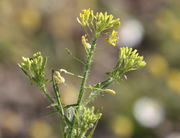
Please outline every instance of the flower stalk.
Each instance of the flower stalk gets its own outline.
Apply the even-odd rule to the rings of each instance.
[[[83,93],[85,88],[86,82],[88,78],[88,76],[92,62],[93,56],[95,51],[97,38],[100,36],[97,35],[93,40],[92,42],[90,51],[88,56],[87,63],[86,62],[85,67],[83,75],[83,79],[82,80],[79,94],[77,104],[80,105],[82,101]]]

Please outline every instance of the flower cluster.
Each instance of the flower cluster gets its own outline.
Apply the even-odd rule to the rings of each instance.
[[[111,29],[113,30],[118,28],[120,24],[120,22],[119,18],[115,19],[114,19],[113,15],[109,14],[111,15],[108,15],[107,12],[103,13],[102,12],[98,13],[98,11],[95,17],[96,21],[96,30],[97,32],[101,32],[107,30],[107,29]]]
[[[106,39],[107,42],[114,46],[116,46],[116,44],[118,39],[117,34],[119,33],[113,30],[110,36],[107,38]]]
[[[22,57],[23,62],[17,65],[19,65],[19,66],[22,70],[29,78],[32,82],[36,83],[38,86],[42,86],[46,81],[45,77],[45,73],[44,70],[46,65],[47,59],[46,57],[42,57],[42,56],[40,52],[38,52],[32,55],[34,56],[31,58]]]
[[[116,41],[118,40],[117,35],[117,31],[114,31],[119,27],[120,23],[120,18],[114,19],[113,15],[109,14],[106,13],[108,12],[103,13],[101,12],[97,12],[95,15],[93,11],[94,10],[86,9],[82,11],[82,13],[80,13],[80,18],[81,19],[77,18],[78,21],[85,30],[86,31],[86,35],[88,35],[88,32],[86,30],[86,26],[90,31],[91,33],[95,33],[93,34],[97,37],[103,32],[108,30],[108,32],[106,33],[108,36],[108,38],[106,38],[107,42],[109,42],[111,45],[116,46]],[[91,45],[87,45],[87,40],[84,35],[82,38],[82,43],[85,48],[89,47]],[[112,33],[108,33],[112,31]]]
[[[80,107],[79,105],[79,110],[77,111],[73,109],[75,108],[72,108],[72,107],[68,109],[68,119],[69,117],[72,121],[72,114],[75,114],[75,118],[77,119],[77,123],[76,121],[75,126],[72,130],[72,136],[73,138],[76,137],[80,138],[85,137],[86,133],[88,136],[86,137],[89,138],[91,137],[94,130],[96,126],[99,119],[101,118],[102,114],[103,113],[96,112],[95,114],[95,109],[93,105],[91,108],[88,108],[83,105],[81,105]],[[66,130],[66,134],[71,128],[70,127],[66,127],[65,132]],[[87,133],[88,131],[88,134]]]
[[[97,121],[101,118],[102,114],[100,113],[95,113],[95,109],[94,107],[88,108],[84,106],[81,106],[80,108],[81,114],[78,114],[80,115],[76,117],[79,117],[78,121],[79,119],[78,125],[80,126],[81,132],[84,132],[84,134],[90,129],[94,127],[96,121]],[[83,136],[83,134],[80,135]]]
[[[80,20],[78,17],[77,19],[80,24],[84,27],[92,27],[91,29],[97,32],[101,33],[101,32],[106,30],[109,29],[117,29],[119,27],[120,23],[120,22],[119,18],[115,19],[114,18],[112,14],[108,15],[107,12],[103,13],[101,12],[97,12],[95,16],[93,10],[87,9],[86,9],[81,12],[83,13],[80,13]]]
[[[134,51],[132,48],[124,47],[122,48],[120,48],[119,57],[116,65],[112,72],[107,73],[112,77],[114,78],[118,78],[123,74],[129,71],[136,70],[145,66],[146,64],[147,63],[143,60],[143,56],[139,56],[136,49]]]
[[[93,25],[94,18],[95,18],[93,10],[88,9],[84,9],[82,12],[81,14],[80,12],[80,16],[81,20],[78,18],[77,17],[77,21],[84,27],[88,26],[89,28],[90,24]]]

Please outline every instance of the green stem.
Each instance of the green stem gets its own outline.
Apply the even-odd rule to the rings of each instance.
[[[78,98],[77,105],[78,105],[77,112],[79,112],[80,104],[81,106],[83,96],[86,83],[86,82],[88,78],[88,76],[92,62],[93,56],[95,51],[97,38],[99,37],[99,34],[96,34],[92,41],[91,46],[90,53],[89,51],[87,62],[85,65],[84,69],[83,78],[81,83],[80,90]],[[70,131],[70,135],[69,135],[70,137],[69,138],[73,137],[72,136],[73,129],[75,125],[76,119],[75,121],[75,117],[73,117],[72,124]]]
[[[83,74],[83,78],[81,84],[80,90],[77,103],[79,106],[81,104],[84,91],[86,83],[90,69],[92,62],[93,57],[96,45],[97,37],[95,37],[92,42],[91,49],[88,56],[87,63],[85,65],[84,73]]]
[[[99,89],[97,88],[101,89],[105,88],[111,84],[114,80],[111,78],[108,79],[95,85],[96,88]],[[85,105],[86,105],[92,102],[92,100],[93,102],[95,98],[101,94],[102,93],[98,90],[96,90],[92,92],[91,93],[85,103]]]
[[[58,104],[59,108],[60,106],[61,113],[64,117],[64,112],[61,99],[60,94],[60,93],[59,89],[55,81],[53,75],[54,77],[54,70],[52,70],[52,78],[53,88]]]
[[[47,97],[50,103],[53,104],[54,102],[54,101],[48,93],[45,85],[46,84],[42,85],[41,89],[46,97]]]
[[[58,87],[56,82],[55,81],[53,75],[54,77],[54,70],[52,70],[52,78],[53,88],[58,104],[58,105],[60,108],[60,112],[62,116],[63,120],[65,120],[65,117],[64,110],[62,104],[62,100],[61,99],[59,87]],[[65,121],[65,122],[66,122],[67,121]]]
[[[85,130],[81,132],[79,136],[79,138],[81,138],[86,134],[84,133],[88,130]]]
[[[41,90],[42,90],[44,94],[48,99],[51,104],[54,104],[55,102],[51,96],[49,94],[46,88],[45,84],[41,86]],[[68,118],[64,115],[65,116],[62,115],[62,111],[58,113],[61,113],[59,114],[63,116],[64,119],[63,120],[66,125],[68,123],[70,126],[70,122]],[[56,111],[60,111],[60,108],[56,106],[54,107]]]

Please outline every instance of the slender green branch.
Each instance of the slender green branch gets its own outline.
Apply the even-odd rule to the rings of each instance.
[[[69,55],[74,59],[80,63],[84,65],[86,64],[80,59],[73,55],[73,53],[67,48],[65,48],[66,51],[68,55]]]
[[[54,70],[52,70],[52,78],[53,88],[58,104],[58,105],[60,108],[60,109],[62,116],[64,116],[64,112],[61,99],[60,94],[59,88],[58,87],[55,81],[53,76],[54,74]]]
[[[91,63],[92,65],[92,60],[94,53],[96,45],[96,43],[98,36],[96,36],[93,40],[91,45],[91,49],[88,56],[87,63],[85,65],[84,73],[83,74],[83,78],[81,83],[80,90],[77,103],[79,106],[81,104],[84,91],[84,90],[88,76],[90,69]]]
[[[84,69],[83,78],[81,83],[80,90],[77,103],[78,107],[77,106],[77,110],[79,113],[80,104],[81,106],[82,99],[84,92],[85,87],[87,79],[88,79],[88,76],[92,62],[92,60],[96,46],[96,42],[98,37],[99,37],[99,34],[97,35],[93,38],[90,51],[88,56],[87,63],[85,65]],[[72,125],[71,127],[70,134],[70,138],[72,137],[72,133],[75,123],[76,119],[75,121],[75,117],[73,117]]]
[[[94,133],[95,130],[97,126],[99,120],[97,120],[94,127],[92,129],[88,135],[87,138],[91,138]]]
[[[49,94],[45,85],[46,84],[42,85],[41,90],[42,90],[44,94],[48,99],[51,104],[55,104],[55,102],[51,96]],[[64,113],[62,115],[62,111],[61,110],[58,106],[54,106],[56,112],[57,111],[61,114],[59,115],[65,116],[63,117],[64,119],[63,120],[65,124],[66,124],[70,125],[71,123],[68,118],[64,115],[63,115]],[[61,112],[59,112],[60,110]]]
[[[71,107],[75,107],[79,105],[75,104],[69,104],[71,105],[67,105],[63,108],[66,109],[67,109]]]
[[[42,85],[40,89],[42,90],[44,94],[48,99],[51,104],[55,103],[55,102],[51,96],[49,94],[45,85],[46,84]]]
[[[94,101],[94,99],[100,95],[101,93],[99,90],[96,90],[92,92],[91,93],[88,98],[85,102],[85,106],[86,105]],[[101,89],[105,88],[111,84],[114,80],[111,78],[108,79],[102,82],[96,84],[95,87],[98,89],[98,88]]]

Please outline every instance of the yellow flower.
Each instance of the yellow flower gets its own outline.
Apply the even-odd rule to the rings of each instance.
[[[95,17],[96,21],[95,23],[96,29],[97,32],[101,32],[106,30],[109,29],[113,29],[111,30],[117,29],[120,25],[120,20],[119,18],[115,19],[114,19],[113,15],[109,14],[109,16],[106,11],[105,13],[99,12],[101,13],[97,12]]]
[[[122,47],[121,49],[120,47],[119,53],[119,57],[116,65],[112,71],[107,73],[107,74],[113,78],[118,79],[120,79],[122,75],[123,74],[127,72],[139,69],[145,66],[146,66],[146,62],[144,61],[143,56],[139,56],[139,54],[138,54],[136,49],[134,50],[131,48],[126,47]]]
[[[82,13],[80,13],[80,19],[78,17],[77,20],[84,28],[85,26],[89,26],[89,22],[91,20],[94,18],[94,14],[92,10],[89,9],[84,9],[82,12]],[[80,19],[81,19],[81,20]]]
[[[113,30],[110,36],[108,38],[104,39],[109,43],[114,46],[116,46],[117,40],[118,40],[118,36],[116,35],[119,33]]]
[[[118,28],[120,24],[120,22],[119,18],[115,19],[114,19],[113,15],[109,14],[106,13],[108,12],[103,13],[101,12],[97,12],[95,15],[93,11],[94,10],[86,9],[81,12],[83,13],[80,13],[80,18],[81,19],[77,18],[78,23],[80,23],[83,28],[88,27],[90,31],[95,33],[96,35],[101,33],[102,32],[106,30],[111,29],[113,30]]]

